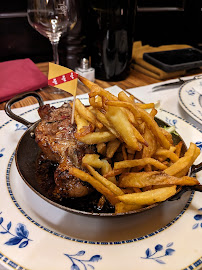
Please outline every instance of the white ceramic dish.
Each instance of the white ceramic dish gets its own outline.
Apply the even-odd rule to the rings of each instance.
[[[182,85],[179,90],[179,102],[182,108],[193,118],[201,124],[202,124],[202,79],[196,79]]]
[[[155,208],[143,213],[124,217],[110,218],[88,217],[68,213],[49,204],[38,196],[23,182],[16,169],[14,158],[14,152],[18,142],[24,131],[24,126],[11,120],[0,126],[0,159],[1,163],[0,178],[0,263],[9,269],[51,270],[60,269],[82,270],[101,269],[119,270],[126,269],[161,269],[197,269],[202,266],[202,197],[200,193],[187,193],[178,201],[166,202]],[[165,111],[161,111],[157,116],[169,124],[175,125],[178,132],[183,138],[186,144],[192,141],[202,148],[202,132],[182,119]],[[23,113],[23,117],[33,122],[38,119],[36,108]],[[198,173],[198,179],[202,184],[202,172]],[[202,153],[195,162],[201,161]],[[86,105],[87,99],[83,98],[82,102]],[[59,102],[51,102],[55,105],[60,106]]]

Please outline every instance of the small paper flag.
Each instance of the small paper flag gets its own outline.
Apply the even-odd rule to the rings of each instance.
[[[78,77],[77,73],[76,73],[70,69],[53,63],[49,63],[48,86],[49,85],[61,89],[70,93],[74,96],[76,96],[76,92],[77,86]]]

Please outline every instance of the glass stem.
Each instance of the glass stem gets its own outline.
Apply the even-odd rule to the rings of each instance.
[[[58,46],[58,42],[51,42],[53,51],[53,59],[55,64],[59,65],[59,61]]]

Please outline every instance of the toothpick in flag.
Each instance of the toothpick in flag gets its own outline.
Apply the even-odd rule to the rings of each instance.
[[[72,115],[72,122],[71,120],[72,124],[74,120],[75,100],[76,92],[77,88],[78,78],[78,74],[74,72],[74,71],[70,69],[53,63],[49,63],[49,64],[48,85],[61,89],[73,95],[74,97]]]

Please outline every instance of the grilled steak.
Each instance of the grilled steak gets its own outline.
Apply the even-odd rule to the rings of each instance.
[[[45,105],[39,108],[38,112],[41,118],[41,122],[39,124],[36,128],[35,133],[35,139],[42,151],[46,156],[50,160],[54,162],[58,163],[54,176],[56,187],[54,193],[58,198],[79,197],[84,196],[88,194],[92,191],[92,187],[79,179],[74,177],[68,173],[69,167],[74,166],[78,168],[83,169],[81,165],[82,159],[85,154],[90,153],[94,153],[94,146],[90,146],[78,141],[74,136],[74,134],[76,131],[76,127],[75,123],[71,125],[71,118],[72,110],[70,104],[65,103],[61,107],[57,108],[49,105]]]

